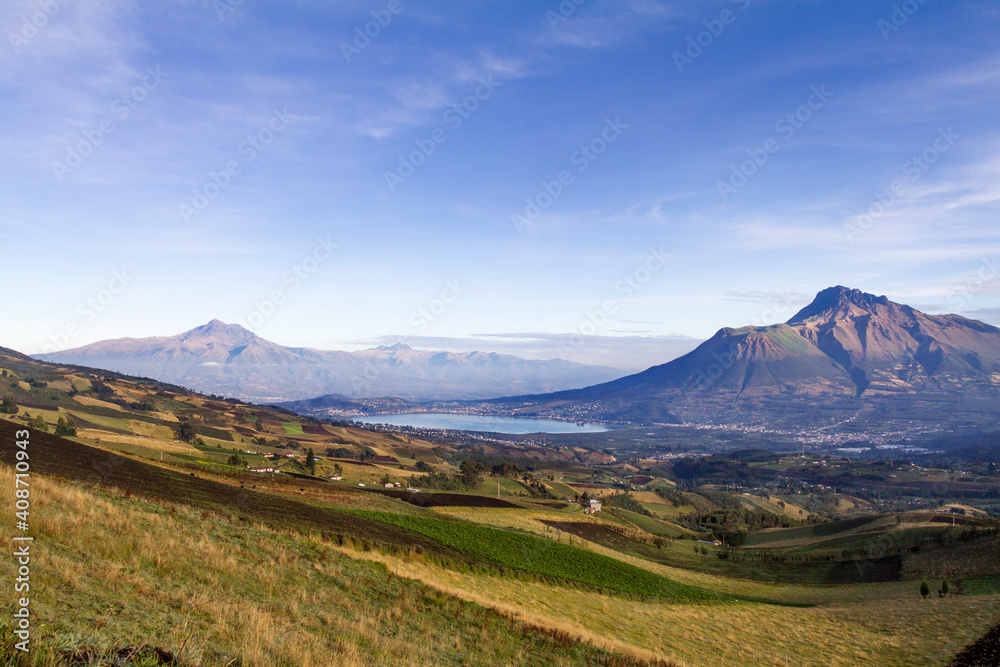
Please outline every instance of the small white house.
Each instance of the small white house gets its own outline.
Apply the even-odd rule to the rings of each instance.
[[[329,478],[329,479],[334,481],[338,481],[342,480],[342,475],[334,475]]]
[[[602,501],[595,499],[590,499],[590,508],[591,512],[597,512],[601,511],[602,505]]]

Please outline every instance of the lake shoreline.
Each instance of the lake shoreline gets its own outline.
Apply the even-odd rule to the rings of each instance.
[[[430,412],[413,412],[352,417],[353,421],[370,425],[383,425],[427,429],[489,433],[499,433],[509,435],[584,433],[608,432],[611,428],[602,424],[579,423],[547,419],[485,416]]]

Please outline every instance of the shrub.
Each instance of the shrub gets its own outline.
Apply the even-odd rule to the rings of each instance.
[[[65,419],[61,417],[58,420],[55,431],[56,435],[65,437],[72,436],[76,436],[77,432],[75,422],[70,418]]]

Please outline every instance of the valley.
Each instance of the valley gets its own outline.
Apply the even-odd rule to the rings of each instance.
[[[35,613],[45,629],[43,654],[55,663],[71,654],[99,656],[131,646],[168,651],[183,664],[424,664],[463,664],[485,653],[525,664],[667,665],[762,664],[941,665],[990,631],[1000,612],[1000,483],[995,462],[938,458],[936,463],[794,450],[775,440],[765,449],[728,431],[629,428],[600,433],[513,436],[362,428],[351,422],[324,422],[278,408],[199,394],[155,381],[42,362],[5,350],[0,356],[0,392],[18,409],[0,421],[4,461],[12,462],[14,428],[31,429],[34,524],[38,528]],[[923,580],[935,587],[926,600],[918,591]],[[0,526],[11,535],[11,507]],[[420,649],[406,637],[423,636]],[[877,613],[877,626],[862,621]]]

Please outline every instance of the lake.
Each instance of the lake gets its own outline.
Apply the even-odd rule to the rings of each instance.
[[[552,433],[583,433],[604,432],[609,430],[606,426],[595,424],[582,424],[544,419],[518,418],[432,413],[405,413],[354,417],[350,419],[369,424],[387,424],[395,426],[408,426],[421,428],[489,432],[509,434]]]

